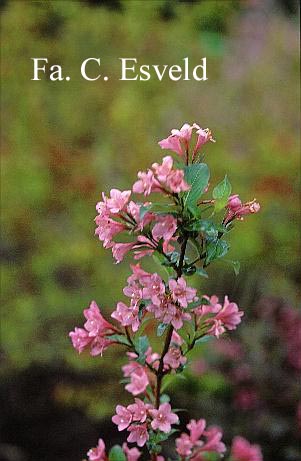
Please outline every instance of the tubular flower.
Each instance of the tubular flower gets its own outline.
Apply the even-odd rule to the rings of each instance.
[[[254,199],[251,201],[243,203],[237,194],[229,196],[228,202],[226,208],[226,214],[223,221],[223,224],[226,225],[233,221],[234,219],[243,220],[245,215],[252,214],[256,213],[260,211],[260,204]]]
[[[117,332],[117,329],[102,316],[98,307],[95,301],[92,301],[88,309],[84,309],[84,315],[87,320],[84,325],[85,328],[75,328],[75,330],[69,333],[73,346],[79,353],[83,352],[86,347],[90,346],[90,354],[93,356],[102,354],[105,349],[114,342],[109,339],[109,336]]]

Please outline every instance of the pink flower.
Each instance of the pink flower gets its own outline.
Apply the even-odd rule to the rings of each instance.
[[[217,427],[212,427],[207,429],[207,431],[204,431],[204,435],[206,436],[207,440],[201,448],[202,451],[212,452],[223,453],[227,450],[224,444],[221,440],[222,436],[223,435],[221,430]]]
[[[176,439],[176,450],[179,455],[186,458],[192,454],[193,443],[192,443],[188,434],[182,433],[179,438]]]
[[[228,199],[228,201],[227,208],[232,211],[235,212],[239,210],[242,206],[242,202],[238,194],[234,194],[236,195],[231,195]]]
[[[201,146],[208,142],[208,141],[215,142],[215,140],[213,139],[211,131],[208,128],[204,129],[201,128],[196,125],[195,124],[196,129],[198,127],[199,129],[195,132],[198,134],[198,138],[194,149],[194,155],[200,150]]]
[[[101,336],[96,336],[93,340],[91,344],[90,355],[93,356],[101,355],[102,356],[104,350],[106,350],[110,345],[114,343],[114,341],[112,341]]]
[[[135,182],[132,188],[133,192],[136,193],[143,194],[146,196],[150,195],[151,192],[156,192],[161,190],[160,185],[156,179],[153,172],[150,170],[146,171],[148,172],[143,172],[139,171],[137,177],[138,175],[138,181]]]
[[[84,325],[85,329],[76,327],[74,331],[69,333],[74,348],[80,353],[88,346],[90,346],[90,355],[95,356],[100,354],[102,355],[103,351],[110,345],[115,343],[105,336],[110,335],[117,331],[115,327],[104,319],[95,301],[92,301],[88,309],[84,309],[84,314],[87,320]]]
[[[176,369],[185,364],[187,360],[187,358],[182,355],[181,350],[177,347],[170,347],[168,351],[165,355],[163,360],[164,364],[172,369]]]
[[[233,459],[233,461],[262,461],[263,459],[260,447],[257,445],[252,445],[243,437],[238,436],[233,439],[231,450],[231,456]]]
[[[184,152],[179,138],[176,136],[172,136],[172,135],[158,142],[158,143],[162,149],[166,149],[171,150],[175,152],[179,155],[182,156]]]
[[[108,249],[111,245],[113,237],[126,229],[125,225],[112,219],[108,217],[104,218],[98,215],[95,219],[96,224],[98,226],[95,231],[95,235],[98,235],[100,241],[103,241],[103,247]]]
[[[185,180],[184,179],[184,171],[179,169],[171,171],[171,172],[166,179],[166,183],[165,183],[167,187],[171,192],[176,193],[184,192],[188,190],[190,190],[191,186],[187,184]]]
[[[151,301],[155,304],[160,304],[160,298],[165,292],[165,286],[160,276],[156,273],[155,273],[150,276],[151,277],[145,278],[143,292],[143,298],[146,299],[151,299]]]
[[[144,446],[148,439],[149,439],[149,435],[148,433],[146,424],[141,424],[143,425],[131,425],[127,430],[131,433],[130,434],[127,439],[128,442],[135,443],[140,447]]]
[[[122,448],[124,453],[125,453],[127,460],[128,461],[137,461],[141,455],[141,452],[136,448],[129,448],[126,443],[123,443]]]
[[[157,241],[158,241],[163,238],[163,250],[165,251],[169,243],[177,229],[177,220],[171,215],[167,215],[163,216],[158,216],[156,220],[156,223],[153,228],[152,231],[153,238]]]
[[[190,432],[190,439],[193,444],[198,441],[203,434],[206,426],[206,420],[204,419],[200,419],[197,421],[193,419],[192,419],[187,426]]]
[[[116,189],[112,189],[110,192],[110,198],[107,199],[107,207],[109,211],[113,214],[116,214],[123,210],[128,202],[131,194],[131,191],[125,191],[121,192],[120,190]]]
[[[174,345],[181,346],[183,344],[183,340],[181,336],[175,331],[173,331],[172,335],[171,344],[176,344]]]
[[[217,296],[214,295],[209,298],[206,294],[202,297],[207,300],[210,304],[204,304],[194,309],[194,312],[200,317],[202,317],[208,314],[213,313],[217,313],[222,307],[220,303],[219,305],[219,300]]]
[[[193,127],[186,123],[182,126],[180,130],[176,129],[172,129],[169,137],[162,140],[158,143],[162,149],[168,149],[173,151],[182,156],[184,152],[184,150],[188,149],[188,145],[191,137]]]
[[[139,312],[139,308],[138,308],[137,304],[135,304],[128,306],[122,302],[118,302],[116,308],[116,309],[111,315],[112,318],[114,318],[119,321],[122,326],[131,326],[132,330],[135,332],[137,331],[140,325],[140,321],[138,316]]]
[[[136,242],[131,242],[127,243],[113,243],[112,246],[112,254],[116,261],[116,263],[120,263],[123,259],[126,254],[134,247],[135,243]]]
[[[152,164],[152,168],[154,172],[158,179],[161,183],[165,183],[172,170],[173,164],[173,160],[171,156],[167,156],[162,159],[162,164],[154,163]]]
[[[113,423],[117,425],[118,427],[118,431],[122,431],[127,428],[130,424],[132,420],[132,413],[125,407],[120,405],[116,405],[116,414],[112,418]]]
[[[83,351],[86,347],[88,345],[91,343],[92,339],[89,335],[89,334],[85,329],[81,328],[75,327],[75,330],[70,332],[69,335],[72,341],[73,346],[79,353],[83,352]]]
[[[169,403],[164,403],[160,405],[158,409],[156,409],[150,410],[150,413],[153,418],[151,425],[154,430],[159,430],[166,433],[170,432],[171,428],[171,424],[179,423],[179,419],[177,415],[171,411],[171,407]]]
[[[136,367],[134,371],[130,374],[130,383],[125,386],[125,389],[133,395],[135,396],[144,393],[149,383],[148,377],[146,371],[145,371],[143,366],[139,366],[141,367]]]
[[[224,299],[224,304],[221,310],[219,311],[215,317],[216,320],[220,320],[225,327],[229,330],[233,330],[237,328],[235,327],[241,322],[241,318],[244,314],[243,311],[239,311],[237,304],[233,302],[229,302],[228,298],[226,295]]]
[[[89,332],[89,336],[96,337],[94,336],[100,335],[111,334],[116,332],[116,328],[112,324],[105,320],[101,314],[98,306],[95,301],[92,301],[88,309],[84,309],[84,315],[87,320],[84,325],[85,329]]]
[[[126,408],[131,412],[133,419],[133,421],[138,421],[142,423],[146,422],[148,406],[143,401],[138,398],[135,398],[135,403],[130,405]]]
[[[234,219],[243,220],[244,215],[252,214],[256,213],[260,211],[260,204],[254,199],[251,201],[244,203],[242,203],[238,195],[236,194],[230,196],[226,207],[227,212],[222,224],[227,225]]]
[[[196,294],[197,290],[193,288],[187,286],[185,279],[181,277],[176,280],[172,279],[169,282],[169,288],[172,294],[173,299],[179,303],[184,308],[188,306],[188,304],[196,299]]]
[[[105,461],[106,459],[105,448],[105,444],[103,440],[99,438],[97,447],[93,448],[92,448],[87,452],[88,460],[91,461]]]

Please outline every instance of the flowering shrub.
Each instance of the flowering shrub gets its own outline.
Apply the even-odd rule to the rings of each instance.
[[[235,303],[230,301],[227,296],[221,302],[217,297],[198,294],[196,289],[188,285],[185,278],[195,274],[202,277],[208,277],[206,269],[212,262],[225,256],[230,248],[225,238],[234,225],[235,220],[243,220],[245,215],[258,212],[261,206],[254,200],[243,204],[238,195],[231,195],[231,186],[227,176],[213,188],[211,199],[202,197],[209,191],[209,168],[203,161],[202,147],[209,141],[215,142],[209,129],[203,129],[196,125],[185,124],[180,130],[172,130],[171,135],[158,143],[162,149],[169,149],[179,156],[176,161],[170,156],[164,157],[161,164],[154,163],[146,172],[138,172],[138,178],[131,190],[123,191],[112,189],[109,197],[102,195],[102,200],[97,204],[96,233],[105,248],[110,248],[117,264],[131,251],[136,261],[150,255],[167,271],[166,281],[160,274],[146,272],[139,263],[131,265],[131,274],[123,291],[129,302],[118,302],[111,316],[117,323],[113,325],[103,317],[95,301],[83,312],[86,320],[83,327],[69,333],[74,347],[80,353],[88,349],[93,356],[100,355],[109,347],[120,345],[126,347],[127,362],[122,368],[126,382],[125,389],[135,397],[133,403],[127,406],[117,405],[112,421],[118,426],[118,431],[127,431],[127,442],[147,449],[153,461],[162,461],[162,443],[178,432],[176,425],[180,423],[177,411],[171,407],[169,396],[163,393],[164,378],[182,372],[187,363],[187,356],[194,347],[212,337],[219,338],[224,332],[234,330],[241,321],[243,313]],[[206,427],[205,419],[191,420],[187,427],[189,433],[176,434],[175,449],[177,459],[197,461],[220,459],[227,450],[222,440],[222,431],[217,427]],[[121,446],[113,446],[107,456],[104,441],[100,438],[97,446],[87,452],[88,461],[136,461],[142,454],[137,447],[131,448],[125,443]],[[238,436],[233,441],[230,456],[231,461],[262,461],[261,449]],[[151,323],[158,337],[164,337],[161,353],[153,352],[149,336],[141,334],[147,322]],[[131,199],[132,192],[148,196],[152,193],[158,193],[165,199],[158,202],[139,202]],[[239,268],[238,262],[231,262],[236,273]]]

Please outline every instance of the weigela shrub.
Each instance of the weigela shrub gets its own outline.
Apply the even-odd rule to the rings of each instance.
[[[171,135],[159,142],[160,148],[172,150],[178,157],[165,156],[161,164],[155,163],[146,171],[139,171],[137,180],[130,190],[123,191],[112,189],[108,198],[103,192],[101,201],[96,205],[97,212],[95,233],[106,248],[111,250],[116,263],[120,263],[128,253],[132,253],[135,261],[152,256],[166,271],[166,277],[145,271],[139,262],[131,265],[131,272],[123,291],[129,302],[118,302],[111,316],[115,320],[114,324],[105,319],[94,300],[84,312],[85,322],[82,328],[77,327],[70,334],[74,348],[80,353],[87,349],[92,356],[102,355],[107,348],[121,346],[126,348],[127,363],[121,368],[126,382],[125,389],[134,396],[133,403],[126,407],[119,404],[112,419],[120,431],[126,431],[128,443],[136,445],[130,449],[126,442],[121,446],[115,445],[107,454],[104,441],[100,438],[97,446],[87,452],[88,461],[136,461],[141,455],[139,448],[146,447],[152,461],[163,461],[161,454],[162,444],[175,433],[175,459],[196,461],[217,460],[224,456],[226,448],[222,440],[222,430],[217,427],[207,427],[205,419],[191,420],[187,427],[188,431],[178,434],[179,417],[171,405],[169,397],[162,392],[166,377],[182,372],[187,364],[187,356],[196,345],[213,337],[219,338],[223,333],[236,329],[243,315],[236,303],[227,298],[220,300],[214,295],[201,294],[185,280],[193,275],[208,277],[206,268],[216,260],[224,257],[228,251],[227,235],[233,228],[236,220],[243,220],[246,215],[258,212],[260,207],[256,199],[243,203],[237,194],[231,195],[231,185],[227,176],[210,191],[210,172],[201,149],[206,143],[215,141],[210,130],[194,125],[184,124],[180,130],[172,129]],[[241,437],[235,437],[229,454],[231,461],[262,461],[261,449]],[[152,325],[154,334],[162,338],[162,348],[160,352],[153,351],[149,336],[141,333],[148,321]],[[147,197],[152,194],[160,196],[157,201],[143,201],[143,196]],[[239,263],[231,261],[234,271],[239,271]],[[132,194],[136,194],[139,198],[133,201]]]

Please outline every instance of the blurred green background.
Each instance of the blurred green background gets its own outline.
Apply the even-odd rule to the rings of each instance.
[[[239,193],[244,200],[257,198],[262,206],[261,212],[236,225],[236,231],[230,234],[231,260],[240,259],[242,270],[237,278],[225,264],[218,263],[209,269],[210,278],[201,284],[205,293],[228,294],[246,310],[246,336],[251,339],[254,307],[262,297],[282,299],[295,309],[300,301],[299,176],[299,81],[298,1],[289,0],[216,0],[188,1],[151,0],[77,1],[15,1],[1,1],[2,27],[1,39],[2,105],[2,254],[1,399],[5,407],[2,429],[2,459],[10,461],[37,460],[76,461],[102,435],[113,442],[117,438],[110,425],[110,417],[117,402],[127,399],[119,382],[122,354],[110,349],[103,359],[77,355],[71,347],[67,332],[82,323],[82,311],[93,298],[109,313],[122,294],[128,270],[127,264],[114,265],[110,251],[105,251],[94,236],[95,205],[102,192],[114,187],[126,190],[135,181],[137,171],[161,159],[163,153],[157,144],[170,130],[188,122],[211,128],[217,141],[204,149],[212,174],[212,183],[219,181],[228,173],[234,193]],[[120,57],[135,57],[140,64],[177,64],[186,56],[194,67],[206,55],[208,81],[120,81]],[[187,385],[174,388],[175,399],[187,399],[192,416],[210,418],[210,409],[201,406],[198,414],[192,413],[198,399],[214,400],[216,392],[229,395],[222,372],[207,373],[207,385],[188,400],[195,378],[188,373]],[[33,73],[32,57],[48,57],[49,65],[60,64],[72,78],[69,82],[53,82],[42,76],[40,81],[31,81]],[[80,64],[88,57],[99,57],[109,81],[87,82],[80,77]],[[294,437],[290,438],[289,453],[271,454],[269,436],[261,438],[267,460],[297,460]],[[245,436],[250,430],[254,413],[245,413]],[[216,411],[214,423],[225,425],[221,412]],[[295,424],[291,409],[289,425]],[[206,355],[206,350],[198,350],[198,356]],[[281,361],[278,372],[284,375]],[[267,423],[277,426],[277,419]]]

